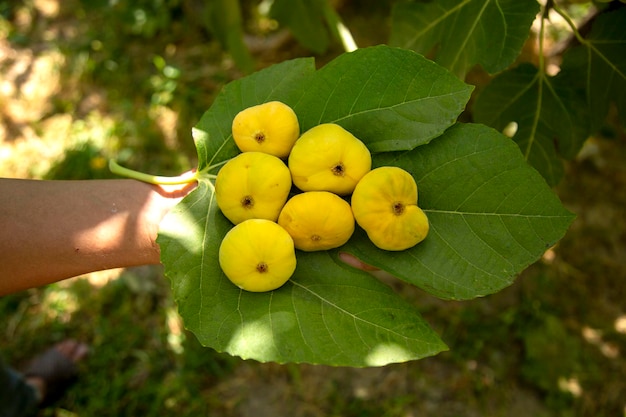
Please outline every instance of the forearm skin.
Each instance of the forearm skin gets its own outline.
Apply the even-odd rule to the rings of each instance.
[[[12,179],[0,179],[0,295],[40,286],[68,278],[99,270],[160,263],[160,254],[156,239],[159,223],[168,211],[192,188],[192,184],[167,190],[162,187],[133,180],[47,181]]]

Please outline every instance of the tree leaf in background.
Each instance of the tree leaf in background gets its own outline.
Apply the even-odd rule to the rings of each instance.
[[[592,131],[596,131],[606,119],[611,101],[617,105],[622,124],[626,125],[626,9],[622,7],[618,10],[598,15],[584,43],[568,50],[564,55],[559,76],[564,78],[574,86],[579,86],[585,91],[587,99],[586,109],[591,118]]]
[[[460,124],[449,129],[444,135],[428,144],[405,153],[391,153],[378,155],[374,161],[376,166],[391,165],[400,166],[412,173],[418,185],[418,203],[427,214],[431,228],[428,236],[422,243],[401,253],[380,251],[366,239],[362,230],[341,249],[437,296],[446,299],[469,299],[497,292],[512,283],[518,273],[540,258],[543,253],[563,236],[574,216],[564,208],[557,197],[539,174],[527,164],[515,144],[497,131],[482,125]]]
[[[558,184],[563,174],[563,158],[569,159],[574,157],[588,136],[589,130],[588,117],[586,113],[584,99],[572,85],[559,77],[550,77],[530,64],[523,64],[501,74],[492,80],[477,97],[473,107],[473,115],[476,122],[487,124],[501,131],[511,122],[517,123],[517,130],[513,138],[520,148],[524,156],[544,177],[550,185]]]
[[[337,123],[361,139],[372,152],[380,152],[412,149],[438,136],[454,123],[469,99],[473,87],[466,84],[440,66],[411,51],[383,46],[360,49],[348,54],[344,54],[320,69],[307,87],[305,93],[294,109],[299,117],[303,131],[321,123]]]
[[[251,72],[254,67],[254,63],[247,46],[244,41],[243,24],[239,1],[221,0],[213,0],[206,3],[207,25],[209,29],[218,39],[222,46],[232,57],[238,67],[243,71],[247,73]]]
[[[539,9],[538,1],[534,0],[439,0],[435,1],[405,1],[397,3],[392,10],[392,30],[389,44],[410,49],[429,56],[434,52],[433,59],[439,64],[449,69],[461,78],[476,64],[480,64],[488,73],[493,74],[503,70],[513,63],[521,51],[523,45],[528,37],[531,25]]]
[[[280,25],[288,27],[298,42],[315,53],[320,54],[327,51],[329,44],[329,31],[325,24],[324,10],[327,0],[274,0],[270,10],[270,16],[278,21]]]

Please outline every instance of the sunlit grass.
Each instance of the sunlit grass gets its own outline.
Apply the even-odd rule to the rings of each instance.
[[[21,132],[22,136],[17,135],[11,138],[7,137],[0,144],[0,176],[6,177],[39,179],[57,177],[61,179],[80,179],[81,175],[86,179],[98,172],[103,172],[107,165],[98,164],[98,158],[103,158],[117,148],[118,140],[115,134],[115,120],[97,112],[93,112],[83,119],[74,119],[70,114],[59,114],[33,124],[34,129]],[[80,153],[84,160],[83,166],[66,167],[67,173],[55,172],[64,159],[68,157],[68,152]]]

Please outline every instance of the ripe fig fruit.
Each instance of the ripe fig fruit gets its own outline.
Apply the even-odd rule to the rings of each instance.
[[[376,246],[382,249],[392,251],[400,251],[414,246],[426,238],[429,230],[429,222],[423,210],[417,206],[418,196],[418,191],[416,183],[410,173],[398,167],[380,167],[371,171],[362,178],[357,185],[352,195],[351,204],[356,222],[366,231],[369,238]]]
[[[232,125],[232,132],[235,143],[242,152],[254,151],[267,153],[285,159],[289,154],[300,133],[298,120],[294,111],[287,105],[278,101],[272,101],[244,109],[235,116]]]
[[[229,280],[242,289],[254,292],[263,292],[277,289],[287,282],[294,272],[296,267],[296,258],[293,240],[283,228],[274,222],[263,219],[250,219],[240,223],[232,228],[224,237],[219,248],[219,263],[222,270]]]
[[[357,183],[371,168],[371,155],[365,144],[346,130],[337,124],[328,123],[316,126],[304,133],[296,142],[289,157],[288,163],[294,185],[303,191],[329,191],[339,195],[346,195],[352,192]]]
[[[257,152],[244,152],[229,160],[218,172],[215,183],[215,193],[217,204],[221,211],[232,223],[237,224],[245,220],[255,218],[276,221],[280,212],[288,197],[291,187],[291,178],[289,170],[283,161],[276,157],[265,153]]]
[[[311,251],[326,250],[338,247],[347,242],[354,232],[355,223],[349,203],[334,193],[323,191],[313,191],[297,194],[288,200],[280,214],[277,222],[292,236],[296,248],[305,251]]]

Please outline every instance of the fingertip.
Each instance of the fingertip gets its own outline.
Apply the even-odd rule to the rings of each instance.
[[[353,255],[345,252],[340,252],[339,257],[343,262],[355,268],[365,271],[369,272],[373,271],[377,271],[380,269],[365,263],[360,260]]]

